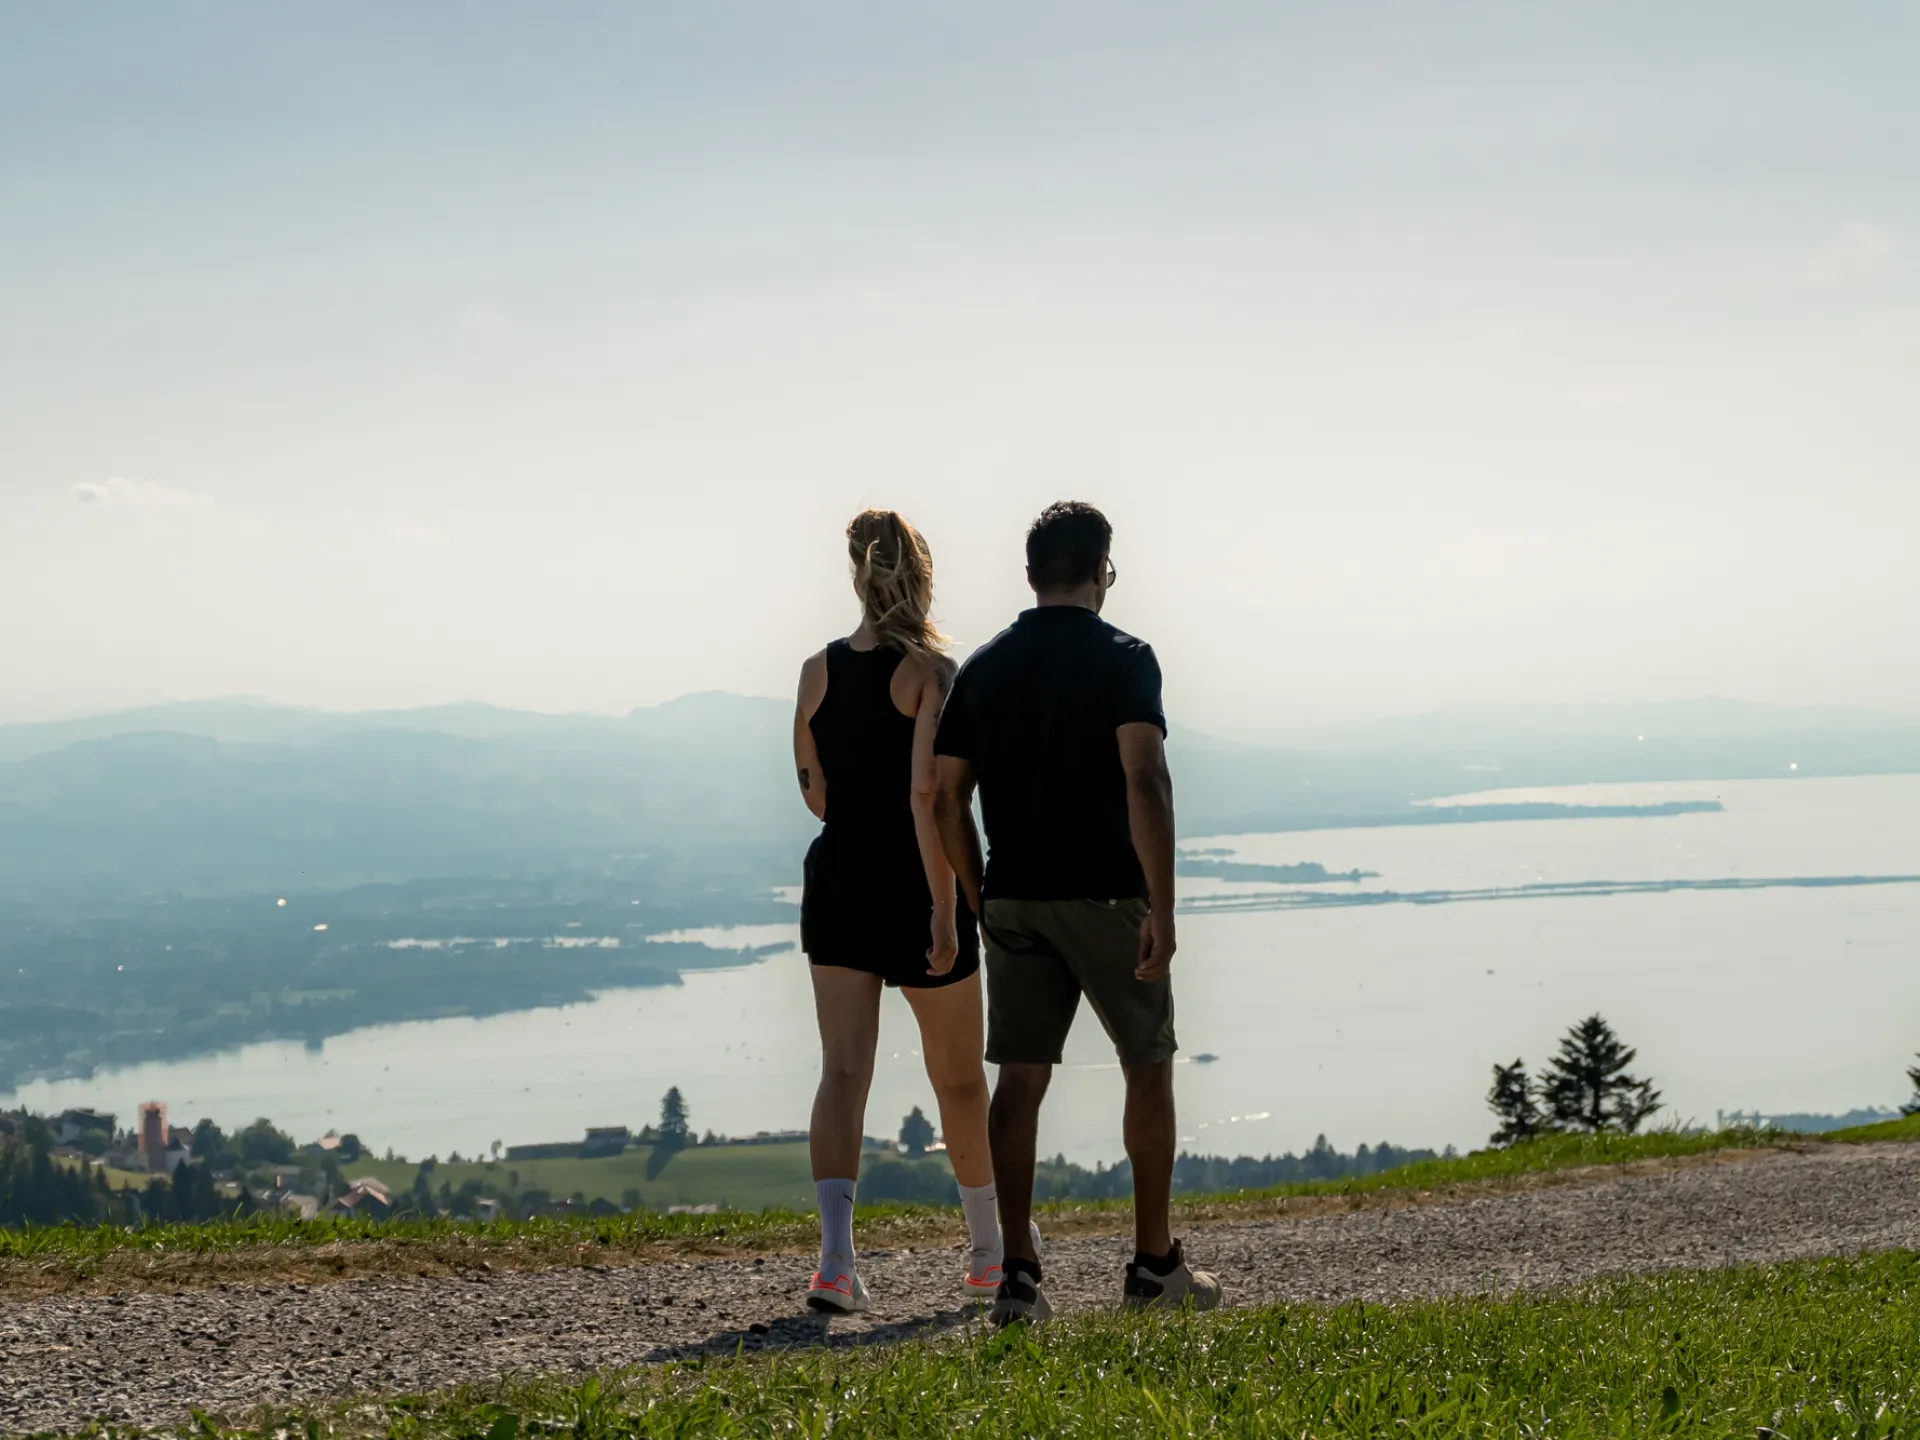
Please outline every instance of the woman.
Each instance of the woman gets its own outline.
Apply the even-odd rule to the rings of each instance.
[[[882,986],[900,987],[915,1016],[973,1246],[963,1287],[990,1298],[1000,1282],[1002,1253],[988,1145],[978,944],[974,916],[958,899],[955,878],[936,835],[932,811],[935,728],[955,667],[930,619],[933,586],[930,554],[920,534],[894,511],[868,511],[854,518],[846,533],[862,618],[857,630],[804,662],[793,735],[798,779],[805,803],[825,825],[806,856],[801,943],[809,958],[824,1060],[812,1113],[810,1148],[821,1221],[821,1259],[807,1296],[813,1309],[865,1310],[868,1296],[855,1271],[852,1220],[865,1108],[874,1065]]]

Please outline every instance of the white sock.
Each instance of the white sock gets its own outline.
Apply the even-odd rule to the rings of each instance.
[[[825,1179],[816,1181],[816,1193],[821,1225],[821,1254],[819,1271],[825,1277],[851,1276],[854,1272],[854,1246],[852,1230],[856,1182],[851,1179]]]
[[[993,1182],[978,1186],[958,1186],[973,1251],[982,1255],[990,1255],[997,1260],[1003,1256],[1003,1245],[997,1213],[997,1192]]]

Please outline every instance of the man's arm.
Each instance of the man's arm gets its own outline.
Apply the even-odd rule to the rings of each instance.
[[[1156,723],[1129,723],[1118,726],[1116,733],[1126,779],[1131,837],[1148,884],[1150,913],[1142,927],[1136,979],[1154,981],[1166,977],[1176,948],[1174,909],[1175,838],[1172,781],[1165,755],[1164,738]]]
[[[981,893],[984,864],[981,842],[972,811],[972,799],[976,783],[971,761],[953,756],[941,754],[935,758],[934,819],[942,848],[959,881],[962,892],[977,918],[981,915]]]

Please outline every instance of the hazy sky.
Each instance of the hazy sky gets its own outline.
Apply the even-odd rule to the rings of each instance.
[[[861,505],[897,505],[925,528],[940,563],[942,617],[964,643],[984,639],[1021,605],[1020,535],[1042,502],[1070,495],[1102,503],[1118,527],[1113,618],[1161,648],[1177,717],[1228,730],[1483,699],[1635,699],[1703,694],[1920,709],[1920,7],[1902,3],[1129,4],[194,4],[0,5],[0,714],[136,697],[239,693],[346,708],[473,698],[536,708],[619,710],[701,688],[787,694],[800,656],[851,624],[839,527]]]

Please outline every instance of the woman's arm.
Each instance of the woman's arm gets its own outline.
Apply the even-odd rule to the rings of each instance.
[[[941,843],[933,813],[936,782],[934,743],[941,710],[952,681],[955,665],[944,656],[933,656],[918,694],[912,752],[911,803],[917,842],[933,903],[928,957],[930,974],[944,975],[953,967],[958,951],[954,872]]]
[[[804,802],[815,817],[824,821],[826,814],[826,782],[810,727],[810,721],[825,697],[827,686],[825,651],[811,657],[804,663],[800,678],[794,725],[793,744],[797,778]]]

